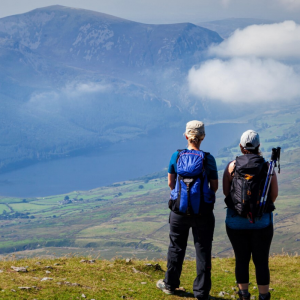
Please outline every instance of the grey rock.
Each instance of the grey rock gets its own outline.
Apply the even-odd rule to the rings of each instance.
[[[53,267],[51,266],[45,266],[45,269],[53,269]]]
[[[86,298],[85,294],[82,294],[81,296],[82,298]]]
[[[12,289],[11,290],[12,292],[16,292],[16,290]]]
[[[131,263],[132,261],[132,260],[128,258],[124,261],[127,263]]]
[[[147,284],[147,282],[141,282],[142,286],[143,285]]]
[[[28,272],[27,269],[28,268],[22,267],[17,267],[11,266],[11,270],[12,269],[17,272]]]
[[[40,280],[42,281],[47,281],[52,280],[54,279],[49,277],[45,277]]]
[[[52,273],[51,272],[47,270],[45,273],[48,274]]]
[[[17,287],[21,290],[30,290],[32,288],[30,287]]]

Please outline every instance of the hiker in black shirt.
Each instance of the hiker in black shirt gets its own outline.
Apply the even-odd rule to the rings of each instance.
[[[236,278],[239,289],[239,296],[241,300],[250,300],[250,293],[248,292],[249,280],[249,263],[252,256],[256,271],[256,276],[259,292],[259,300],[267,300],[271,298],[269,291],[270,276],[269,267],[269,252],[273,234],[273,217],[274,203],[278,195],[278,185],[275,171],[271,180],[270,192],[267,201],[269,201],[267,210],[261,218],[255,218],[254,223],[251,219],[251,215],[246,218],[240,215],[241,213],[242,203],[238,203],[238,197],[243,197],[241,201],[245,201],[246,197],[243,191],[234,191],[241,186],[233,186],[232,183],[235,176],[237,181],[243,169],[247,170],[245,178],[254,180],[254,175],[261,179],[261,183],[265,182],[266,175],[268,168],[268,163],[260,156],[259,147],[260,145],[259,136],[254,130],[249,130],[243,133],[240,142],[240,148],[243,155],[232,161],[224,171],[223,180],[223,192],[226,197],[225,201],[227,205],[226,230],[233,247],[235,253],[236,263]],[[253,193],[258,192],[258,197],[254,198],[255,204],[259,198],[261,191],[247,190],[247,196],[252,197]],[[257,203],[252,209],[254,214],[257,210]],[[262,165],[257,174],[254,171]],[[234,202],[231,198],[235,198]]]

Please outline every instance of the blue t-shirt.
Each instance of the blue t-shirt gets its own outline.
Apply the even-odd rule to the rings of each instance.
[[[211,179],[218,179],[218,174],[217,167],[215,159],[211,154],[207,154],[206,156],[206,160],[205,169],[207,176],[208,180]],[[168,173],[173,174],[177,174],[177,159],[179,152],[177,151],[172,154],[168,170]]]
[[[256,219],[254,224],[250,223],[248,219],[240,216],[236,211],[230,208],[227,208],[227,212],[225,222],[228,227],[232,229],[261,229],[265,228],[271,224],[273,223],[273,213],[267,213],[263,214],[262,218],[258,220],[257,221]]]

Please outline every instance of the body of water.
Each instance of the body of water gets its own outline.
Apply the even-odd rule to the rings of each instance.
[[[76,190],[87,190],[121,181],[135,178],[159,171],[167,167],[172,153],[178,149],[184,148],[187,143],[183,135],[184,127],[181,129],[170,129],[164,130],[159,133],[149,136],[139,137],[133,140],[119,143],[112,145],[107,148],[84,155],[39,163],[0,175],[0,195],[4,196],[29,197],[45,196],[66,193]],[[249,124],[239,124],[224,123],[206,126],[206,137],[200,148],[214,155],[218,154],[218,150],[231,144],[238,139],[245,130],[250,129]]]

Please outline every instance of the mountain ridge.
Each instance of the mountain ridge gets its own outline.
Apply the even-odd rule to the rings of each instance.
[[[3,109],[4,120],[0,133],[2,137],[0,141],[0,170],[23,161],[37,161],[57,157],[82,149],[90,149],[108,143],[135,137],[162,126],[175,126],[191,116],[194,111],[200,111],[203,116],[207,110],[201,102],[189,96],[186,85],[187,71],[200,60],[209,45],[223,41],[218,34],[190,23],[167,25],[150,25],[126,20],[101,13],[59,6],[50,6],[25,13],[0,19],[0,105]]]

